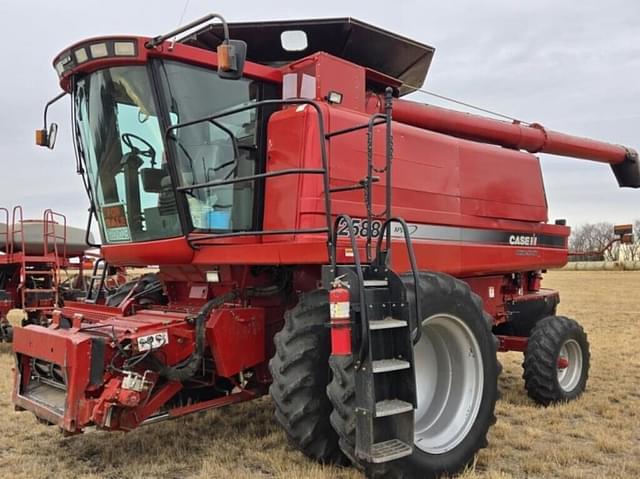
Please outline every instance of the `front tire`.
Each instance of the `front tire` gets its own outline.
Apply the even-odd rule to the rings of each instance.
[[[418,401],[415,418],[414,450],[412,455],[395,461],[379,465],[357,463],[354,452],[355,442],[355,372],[352,358],[331,358],[333,379],[326,390],[335,408],[331,416],[332,424],[340,436],[340,445],[344,452],[371,477],[422,478],[434,478],[446,474],[456,474],[472,462],[478,450],[487,446],[486,435],[491,425],[495,423],[494,408],[498,396],[497,381],[500,369],[496,354],[496,342],[491,332],[490,318],[484,314],[480,298],[463,282],[445,274],[420,272],[418,294],[423,318],[418,323],[422,329],[421,340],[413,347]],[[410,306],[414,300],[413,275],[402,275]]]
[[[332,406],[325,392],[329,379],[330,331],[327,325],[329,314],[328,293],[324,290],[318,290],[302,294],[297,305],[285,313],[285,323],[283,329],[274,336],[276,352],[269,365],[273,381],[270,387],[270,394],[275,405],[275,418],[282,427],[293,445],[311,459],[324,463],[343,464],[347,462],[338,445],[338,436],[331,426],[329,419]]]
[[[556,403],[566,402],[577,398],[585,391],[588,377],[590,359],[589,346],[586,334],[581,326],[574,320],[561,316],[550,316],[540,320],[532,330],[524,356],[523,369],[523,376],[528,395],[539,404],[546,406]]]

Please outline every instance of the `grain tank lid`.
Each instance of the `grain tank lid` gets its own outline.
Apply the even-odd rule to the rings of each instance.
[[[323,19],[228,23],[231,38],[245,41],[248,45],[247,60],[273,66],[279,66],[305,57],[317,52],[322,51],[399,80],[404,84],[420,88],[424,82],[435,50],[429,46],[376,27],[352,18]],[[223,35],[222,24],[213,23],[196,32],[181,39],[180,42],[193,46],[214,50],[222,41]],[[290,51],[283,48],[281,38],[283,32],[298,30],[305,32],[308,46],[302,50]],[[403,85],[400,89],[400,95],[409,93],[416,89]]]

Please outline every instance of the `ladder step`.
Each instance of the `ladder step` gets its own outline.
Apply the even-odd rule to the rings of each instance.
[[[373,444],[371,450],[371,463],[382,463],[392,461],[412,454],[413,450],[412,446],[409,445],[398,439],[393,439]]]
[[[53,275],[54,273],[53,271],[49,270],[26,270],[25,273],[27,275]]]
[[[378,417],[382,417],[400,414],[413,410],[413,404],[397,399],[390,399],[388,400],[383,400],[376,403],[375,416]]]
[[[365,287],[383,287],[388,286],[388,281],[385,279],[375,279],[371,280],[364,280],[363,285]]]
[[[376,360],[372,361],[372,369],[373,373],[382,373],[389,372],[406,369],[410,368],[410,364],[408,361],[397,359],[385,359],[381,360]]]
[[[58,291],[54,288],[39,288],[41,289],[36,288],[33,288],[29,289],[24,289],[24,292],[27,293],[40,293],[51,292],[55,292]]]
[[[407,321],[403,320],[396,319],[389,317],[379,320],[369,321],[369,326],[370,330],[381,330],[386,329],[406,327],[408,325]]]

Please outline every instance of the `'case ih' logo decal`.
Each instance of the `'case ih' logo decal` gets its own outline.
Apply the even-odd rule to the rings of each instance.
[[[537,235],[509,235],[509,244],[515,246],[537,246]]]

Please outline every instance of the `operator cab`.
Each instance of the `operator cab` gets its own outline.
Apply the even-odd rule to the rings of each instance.
[[[167,152],[172,159],[178,186],[192,186],[256,173],[259,169],[262,129],[259,125],[260,112],[254,109],[235,114],[210,122],[201,122],[172,130],[166,142],[163,137],[167,128],[206,117],[236,105],[247,104],[264,98],[266,85],[262,81],[245,78],[234,81],[221,79],[215,70],[164,59],[153,59],[147,65],[117,66],[99,70],[76,80],[73,88],[74,106],[79,145],[82,150],[96,208],[101,220],[105,240],[109,243],[145,241],[183,235]],[[249,230],[255,227],[254,184],[247,183],[190,190],[186,196],[189,226],[198,231],[228,231]]]
[[[383,82],[392,81],[400,96],[423,84],[434,50],[429,47],[349,18],[320,20],[226,24],[220,15],[212,14],[177,30],[152,39],[136,37],[106,37],[89,39],[71,46],[56,57],[54,63],[63,90],[72,95],[75,140],[78,158],[78,171],[84,175],[86,188],[105,243],[114,244],[148,241],[185,236],[195,233],[223,235],[261,230],[264,205],[264,180],[260,178],[239,182],[232,180],[266,172],[266,138],[267,122],[277,105],[250,106],[265,100],[282,98],[282,66],[322,51],[363,66],[371,77]],[[36,143],[52,148],[56,130],[47,130],[45,107],[45,128],[36,132]],[[177,41],[169,39],[215,18],[223,22],[204,25],[198,31]],[[288,49],[285,43],[286,33],[304,34],[305,40]],[[214,119],[208,118],[231,109],[242,110]],[[367,43],[375,47],[364,51],[356,46]],[[227,181],[224,185],[208,185]]]
[[[107,37],[90,39],[72,46],[56,57],[54,64],[64,90],[71,94],[79,172],[83,174],[87,191],[105,243],[112,244],[139,242],[178,237],[194,232],[221,233],[259,229],[261,209],[255,191],[262,186],[256,181],[209,187],[203,185],[240,176],[251,176],[264,169],[265,125],[268,112],[263,109],[250,108],[215,120],[206,120],[212,115],[239,105],[247,105],[279,95],[277,70],[249,66],[245,71],[246,43],[229,39],[227,25],[220,16],[212,14],[199,21],[223,20],[225,35],[213,53],[196,47],[166,42],[177,31],[151,39],[134,37]],[[52,134],[46,130],[46,112],[45,108],[45,129],[36,131],[36,143],[52,148]]]

